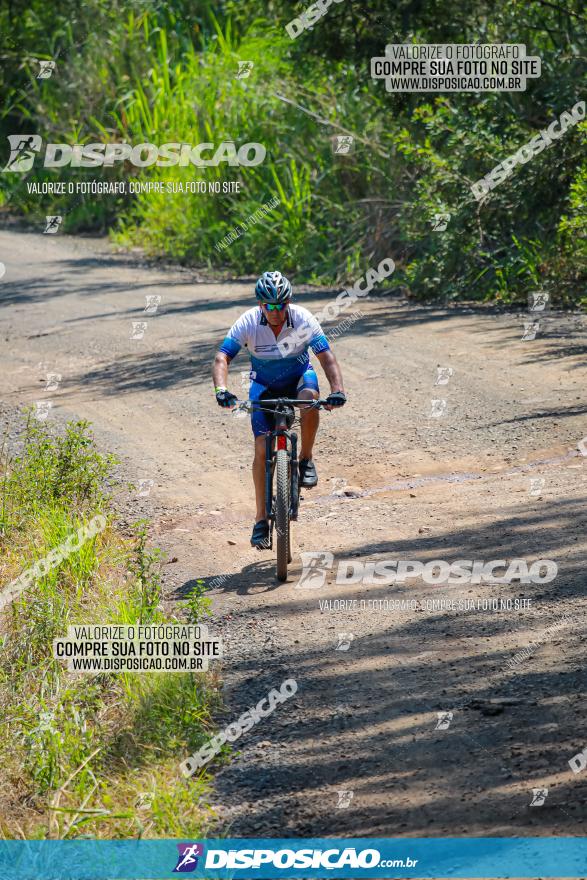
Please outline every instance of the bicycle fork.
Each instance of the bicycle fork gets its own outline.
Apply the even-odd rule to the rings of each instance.
[[[299,500],[299,469],[297,449],[298,438],[296,433],[290,434],[291,446],[291,485],[290,508],[291,508],[290,517],[294,522],[298,519]]]
[[[270,521],[273,517],[273,498],[272,494],[273,482],[273,468],[275,453],[272,441],[277,440],[276,449],[287,449],[287,441],[290,440],[291,452],[290,519],[295,522],[298,518],[299,504],[299,482],[298,439],[297,434],[284,431],[283,433],[271,434],[266,435],[265,497],[266,515]]]

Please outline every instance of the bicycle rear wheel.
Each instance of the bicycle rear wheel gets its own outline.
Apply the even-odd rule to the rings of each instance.
[[[289,558],[290,536],[290,506],[289,491],[290,487],[289,472],[289,458],[287,450],[281,449],[276,451],[276,484],[275,521],[277,536],[277,579],[284,582],[287,578],[287,571]]]

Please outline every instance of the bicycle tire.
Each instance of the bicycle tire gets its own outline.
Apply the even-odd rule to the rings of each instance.
[[[289,458],[287,450],[281,449],[276,451],[276,496],[275,523],[277,535],[277,576],[279,581],[285,581],[287,577],[289,550],[290,515],[289,492]]]

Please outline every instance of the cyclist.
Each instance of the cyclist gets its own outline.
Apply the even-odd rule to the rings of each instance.
[[[318,321],[307,309],[291,303],[292,284],[278,271],[264,273],[257,281],[255,291],[258,305],[248,310],[233,324],[215,357],[213,368],[213,378],[217,402],[221,407],[234,408],[238,398],[227,389],[228,366],[243,346],[248,347],[251,365],[249,398],[253,400],[268,399],[278,396],[308,400],[319,399],[318,378],[309,360],[308,347],[318,357],[331,388],[327,401],[327,410],[342,406],[346,401],[340,368]],[[269,547],[269,528],[265,508],[265,434],[272,429],[271,415],[264,411],[252,411],[251,420],[255,441],[255,453],[252,470],[256,499],[256,519],[251,539],[251,545],[261,549]],[[300,487],[311,488],[317,485],[318,479],[312,453],[320,416],[316,409],[302,408],[300,412],[301,428],[301,447],[299,459]]]

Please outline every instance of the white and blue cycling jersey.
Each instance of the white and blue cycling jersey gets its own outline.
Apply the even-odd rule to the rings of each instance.
[[[309,364],[308,348],[317,354],[330,349],[330,345],[318,321],[306,308],[290,303],[287,312],[286,322],[276,338],[259,305],[245,312],[232,326],[220,347],[220,351],[233,359],[243,346],[247,348],[251,361],[251,369],[256,382],[268,388],[279,388],[289,386],[307,371]]]

